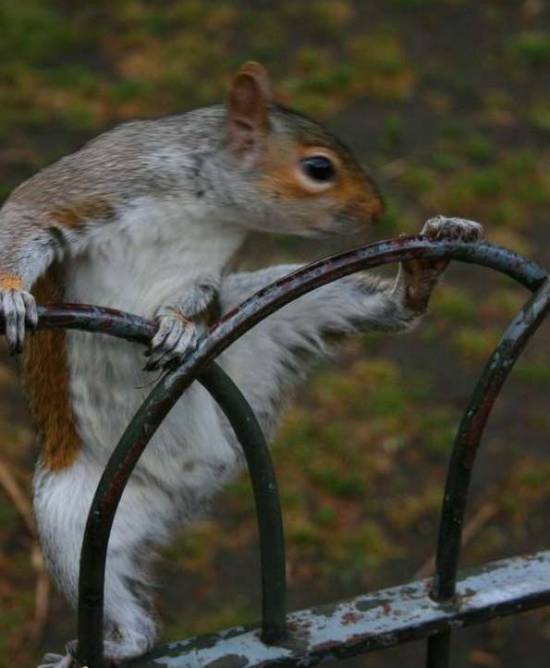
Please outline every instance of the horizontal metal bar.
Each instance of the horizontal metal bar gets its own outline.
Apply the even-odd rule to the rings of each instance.
[[[536,554],[494,562],[462,574],[457,586],[457,595],[452,603],[436,603],[429,595],[431,580],[425,580],[380,591],[334,604],[309,609],[291,614],[288,619],[289,636],[281,646],[266,645],[260,640],[260,627],[239,627],[158,647],[146,656],[124,664],[128,668],[264,668],[270,666],[311,666],[328,659],[341,659],[426,637],[438,632],[486,621],[490,619],[550,604],[550,550]]]
[[[153,321],[134,314],[128,313],[113,309],[92,305],[63,303],[63,304],[42,305],[37,307],[39,319],[37,329],[41,330],[60,329],[76,330],[102,334],[138,343],[147,344],[157,331],[157,324]],[[0,329],[3,331],[3,322]]]

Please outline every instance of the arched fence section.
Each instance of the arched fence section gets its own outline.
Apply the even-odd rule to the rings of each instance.
[[[181,365],[165,374],[147,397],[121,437],[102,476],[90,510],[81,555],[78,620],[78,660],[81,666],[104,668],[102,652],[103,596],[105,564],[109,535],[121,495],[142,452],[170,409],[196,379],[205,387],[227,417],[244,451],[253,488],[259,527],[263,603],[261,627],[252,629],[236,628],[162,647],[130,665],[145,666],[250,668],[272,664],[309,666],[328,658],[347,657],[419,638],[428,638],[427,668],[449,667],[451,628],[550,603],[550,551],[486,565],[478,572],[460,578],[458,571],[462,531],[470,481],[483,430],[495,401],[513,365],[550,309],[550,280],[547,272],[522,256],[491,244],[436,241],[417,236],[375,243],[310,264],[264,288],[218,321]],[[354,272],[391,263],[423,258],[452,260],[481,265],[507,275],[534,293],[513,320],[483,370],[460,423],[450,459],[439,530],[434,581],[422,581],[287,616],[283,531],[277,486],[269,451],[255,416],[235,384],[214,361],[221,352],[265,317],[307,292]],[[39,328],[64,328],[100,332],[146,345],[155,331],[153,322],[105,308],[69,306],[39,308]]]

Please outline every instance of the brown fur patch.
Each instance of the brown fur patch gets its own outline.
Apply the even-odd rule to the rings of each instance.
[[[23,283],[22,279],[15,275],[3,272],[0,272],[0,290],[21,290],[23,287]]]
[[[445,269],[450,260],[445,259],[443,260],[413,260],[403,263],[403,269],[405,276],[406,285],[405,298],[405,306],[416,314],[423,314],[427,309],[430,297],[440,275]]]
[[[31,334],[27,340],[23,355],[23,381],[29,401],[31,412],[38,430],[43,449],[44,466],[53,471],[63,470],[74,462],[81,447],[81,442],[76,430],[74,419],[69,399],[69,378],[64,331],[48,330]],[[50,303],[62,301],[62,294],[59,267],[52,267],[34,286],[33,293],[38,303]]]
[[[113,218],[115,214],[114,208],[112,204],[103,198],[98,197],[96,198],[84,199],[72,205],[62,206],[50,212],[50,216],[58,223],[62,226],[75,229],[79,227],[88,220],[108,220]]]

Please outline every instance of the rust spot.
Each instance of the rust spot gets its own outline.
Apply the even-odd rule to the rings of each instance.
[[[15,275],[3,272],[0,272],[0,290],[21,290],[23,287],[23,283],[21,278]]]
[[[357,612],[352,611],[348,611],[350,612],[345,613],[342,618],[342,622],[345,626],[346,625],[358,622],[361,618],[361,614]]]
[[[388,599],[381,598],[375,597],[370,597],[363,600],[360,600],[355,603],[356,608],[362,612],[366,612],[384,605],[388,602]]]
[[[312,625],[310,619],[301,619],[299,620],[292,620],[288,621],[287,626],[288,631],[292,634],[298,636],[302,636],[307,635]]]
[[[48,330],[31,334],[25,346],[22,363],[23,384],[27,395],[32,415],[38,430],[43,449],[44,465],[52,471],[61,470],[70,466],[74,461],[81,447],[81,442],[77,433],[69,400],[69,376],[66,356],[65,335],[63,331]],[[54,266],[36,283],[33,291],[38,303],[49,303],[62,301],[62,294],[59,267]]]

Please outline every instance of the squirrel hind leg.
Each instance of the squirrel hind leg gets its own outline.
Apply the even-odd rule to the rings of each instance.
[[[126,629],[117,628],[112,630],[113,639],[105,639],[103,646],[103,653],[109,664],[115,666],[121,661],[139,657],[152,648],[156,637],[156,626],[151,618],[140,610],[141,614],[134,614],[130,626]],[[49,653],[44,656],[38,668],[76,668],[77,642],[75,639],[66,645],[67,651],[65,655]]]
[[[73,655],[69,652],[65,655],[61,655],[49,653],[44,656],[41,663],[39,664],[38,668],[73,668],[74,662]]]
[[[143,547],[162,543],[174,518],[174,499],[153,484],[144,487],[135,476],[129,483],[117,512],[110,538],[106,565],[104,610],[105,626],[104,654],[106,658],[115,662],[136,657],[146,652],[152,647],[157,635],[156,626],[150,612],[149,600],[152,587],[141,555],[151,553]],[[87,514],[101,471],[83,455],[71,468],[63,471],[49,471],[42,468],[35,477],[35,510],[42,544],[48,565],[59,585],[74,606],[77,601],[80,551]],[[48,668],[65,668],[71,666],[70,658],[50,655],[41,665]]]
[[[157,636],[157,626],[150,612],[149,597],[143,583],[139,581],[132,585],[132,580],[127,577],[127,570],[124,564],[124,560],[117,564],[115,560],[111,559],[111,567],[106,575],[106,594],[104,611],[106,624],[105,631],[106,638],[104,642],[104,656],[116,664],[120,661],[135,658],[144,654],[153,647]],[[113,569],[120,568],[119,576],[113,575]]]

